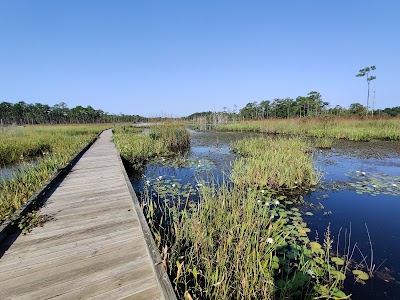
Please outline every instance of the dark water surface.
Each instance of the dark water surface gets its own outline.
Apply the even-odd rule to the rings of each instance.
[[[366,262],[370,265],[371,253],[366,224],[369,231],[373,249],[373,263],[378,269],[372,279],[366,281],[365,285],[354,283],[353,276],[348,274],[344,292],[352,295],[352,299],[400,299],[400,189],[400,142],[361,142],[337,141],[331,150],[314,151],[315,167],[322,172],[321,188],[305,196],[304,211],[312,211],[313,216],[303,216],[311,231],[311,240],[318,236],[321,242],[328,225],[335,242],[334,251],[336,251],[336,243],[339,239],[339,253],[343,253],[345,245],[344,238],[346,232],[347,242],[351,230],[350,242],[352,246],[356,243],[363,255],[367,257]],[[190,184],[194,187],[200,179],[210,180],[213,176],[219,178],[229,175],[230,163],[236,156],[230,152],[229,143],[247,137],[260,135],[247,133],[205,131],[201,132],[191,131],[191,149],[187,158],[189,162],[180,167],[171,167],[162,162],[149,164],[144,173],[146,177],[132,179],[133,186],[139,195],[147,179],[155,180],[159,175],[172,184]],[[361,261],[362,257],[357,249],[353,256],[356,261]]]
[[[317,230],[321,234],[329,224],[332,234],[337,242],[340,228],[342,228],[338,251],[344,246],[344,231],[352,229],[351,244],[357,243],[370,266],[371,251],[366,225],[369,231],[373,249],[373,263],[377,266],[382,265],[374,274],[373,278],[367,281],[365,287],[358,283],[354,285],[346,281],[346,292],[353,295],[352,299],[400,299],[400,208],[400,182],[398,182],[400,174],[400,143],[384,141],[380,142],[363,142],[337,141],[332,150],[324,151],[316,156],[315,164],[324,174],[321,182],[327,186],[337,184],[338,191],[328,189],[324,191],[318,190],[306,198],[307,202],[317,205],[321,202],[323,209],[313,211],[314,217],[303,216],[311,229]],[[359,180],[365,181],[368,188],[369,178],[373,178],[380,173],[390,176],[378,176],[388,182],[385,187],[375,196],[370,193],[357,193],[357,189],[347,186],[347,183]],[[356,249],[354,257],[358,261],[363,259]],[[357,175],[356,171],[365,172],[365,175]],[[380,190],[379,183],[376,189]]]

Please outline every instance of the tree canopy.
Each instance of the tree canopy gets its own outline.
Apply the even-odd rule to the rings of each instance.
[[[200,123],[219,123],[218,120],[224,123],[229,121],[244,120],[254,120],[278,118],[309,118],[318,117],[323,115],[346,116],[359,116],[366,115],[367,107],[359,103],[351,103],[348,108],[343,107],[339,105],[331,106],[329,102],[325,101],[320,93],[316,91],[311,91],[305,96],[299,96],[295,99],[289,98],[278,98],[271,100],[264,100],[259,102],[248,102],[237,114],[234,110],[230,112],[225,108],[223,112],[197,112],[185,118]],[[383,116],[400,116],[400,107],[395,107],[391,108],[386,108],[382,110],[375,110],[375,114]]]
[[[90,106],[85,107],[79,106],[69,109],[66,103],[62,102],[51,107],[50,105],[40,103],[30,104],[20,101],[20,102],[13,104],[9,102],[0,102],[0,124],[53,124],[76,123],[91,123],[126,122],[138,122],[147,120],[143,117],[138,115],[126,115],[122,114],[116,115],[107,113],[99,109],[97,110]]]

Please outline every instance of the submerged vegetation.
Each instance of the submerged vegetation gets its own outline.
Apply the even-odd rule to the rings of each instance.
[[[43,126],[21,127],[5,127],[0,134],[2,142],[0,146],[0,154],[1,164],[22,162],[23,166],[10,178],[4,179],[0,185],[0,222],[9,219],[12,214],[17,210],[59,169],[65,166],[79,150],[80,150],[89,142],[96,137],[99,132],[110,126],[104,125],[99,126],[93,125],[86,125],[84,126]],[[32,165],[24,164],[25,159],[37,158],[36,163]]]

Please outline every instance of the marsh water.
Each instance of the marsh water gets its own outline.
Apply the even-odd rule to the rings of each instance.
[[[363,284],[354,282],[352,274],[348,274],[345,284],[345,292],[352,295],[352,299],[400,299],[400,196],[400,142],[381,141],[365,142],[336,141],[331,149],[323,151],[316,149],[313,154],[316,167],[322,175],[320,184],[316,191],[304,195],[304,203],[298,205],[302,211],[312,212],[312,216],[304,215],[303,217],[311,230],[310,238],[323,240],[323,236],[328,227],[335,242],[333,251],[343,252],[345,246],[357,244],[353,258],[359,262],[363,260],[368,266],[375,265],[374,276]],[[141,178],[132,178],[132,184],[139,195],[147,180],[156,180],[160,176],[172,186],[194,186],[202,181],[216,180],[229,176],[230,164],[235,157],[230,151],[229,143],[251,136],[259,136],[259,134],[209,131],[191,131],[191,148],[184,163],[172,166],[165,159],[148,164]]]
[[[29,167],[37,165],[39,161],[39,158],[33,158],[33,159],[26,161],[14,164],[6,165],[0,168],[0,184],[5,180],[10,178],[19,171],[26,169],[30,168]]]

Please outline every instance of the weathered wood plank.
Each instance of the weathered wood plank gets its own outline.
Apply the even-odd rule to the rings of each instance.
[[[46,206],[42,208],[41,213],[54,217],[42,227],[36,228],[28,235],[10,235],[1,246],[4,254],[0,261],[0,289],[2,299],[157,299],[174,299],[173,291],[166,295],[162,280],[150,254],[155,251],[148,249],[148,235],[143,235],[142,213],[137,211],[136,197],[127,181],[126,174],[114,145],[111,141],[112,134],[110,130],[102,133],[100,137],[75,165],[71,171],[50,194],[45,196]]]

